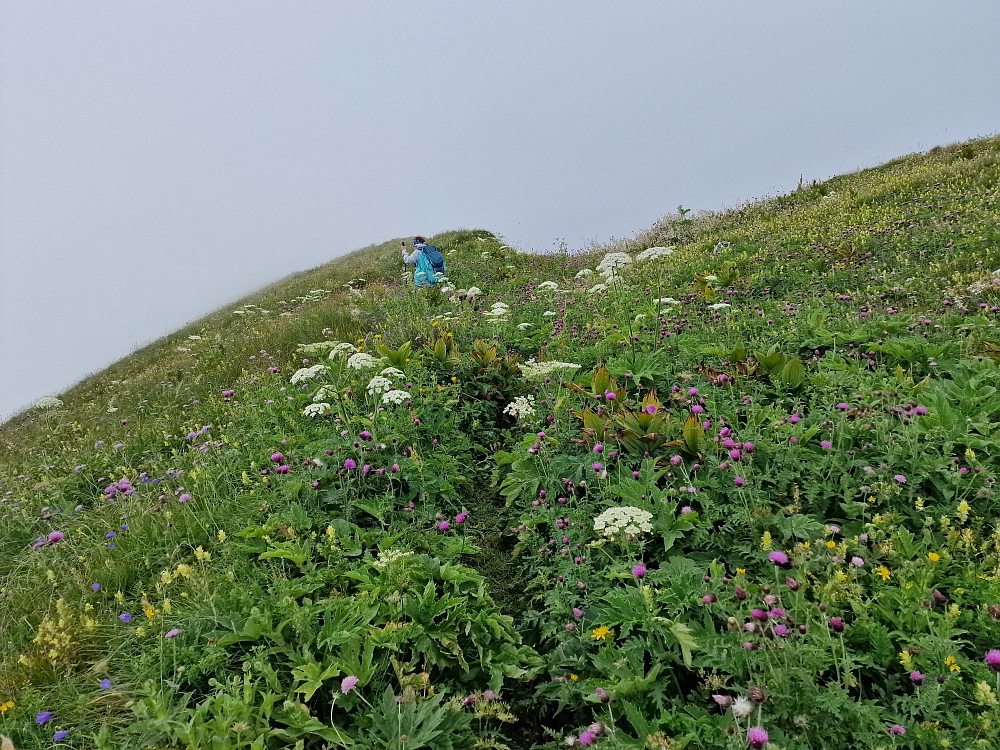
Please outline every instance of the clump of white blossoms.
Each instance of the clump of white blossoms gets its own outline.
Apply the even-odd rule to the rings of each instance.
[[[553,317],[558,315],[558,313],[554,311],[544,311],[543,314],[544,317]]]
[[[330,403],[313,403],[306,406],[303,411],[303,415],[313,418],[316,416],[325,414],[326,412],[330,410]]]
[[[323,385],[313,398],[313,402],[321,402],[328,397],[338,398],[337,389],[331,385]]]
[[[393,387],[392,380],[378,375],[371,378],[367,387],[367,392],[372,396],[377,396],[387,392]]]
[[[530,396],[521,396],[517,397],[504,409],[504,413],[509,414],[518,419],[522,419],[535,414],[535,397]]]
[[[537,287],[539,291],[553,291],[558,290],[558,283],[551,281],[546,281],[540,283]]]
[[[475,286],[471,286],[467,291],[467,297],[471,299],[482,295],[482,290]]]
[[[413,555],[413,551],[408,551],[389,549],[391,550],[380,550],[377,559],[371,563],[378,570],[383,570],[391,564],[399,560]]]
[[[731,307],[731,305],[727,303],[715,303],[707,307],[713,310],[718,310]]]
[[[307,356],[320,355],[338,346],[340,342],[332,341],[324,341],[308,344],[301,344],[297,346],[297,352]]]
[[[525,322],[518,324],[516,327],[520,330],[526,330],[529,328],[533,327],[534,324],[533,324],[529,322]]]
[[[57,398],[50,396],[45,396],[36,400],[33,404],[33,408],[42,409],[46,409],[55,408],[63,405],[63,401]]]
[[[387,367],[381,371],[381,375],[388,378],[394,378],[392,377],[400,378],[404,377],[404,373],[400,370],[394,367]]]
[[[651,521],[653,516],[650,512],[631,506],[620,506],[607,509],[594,519],[594,528],[597,533],[612,541],[618,538],[629,540],[634,539],[642,533],[648,533],[652,531]]]
[[[584,268],[578,272],[574,277],[578,279],[593,275],[594,271],[589,268]]]
[[[363,352],[359,352],[350,356],[347,361],[347,367],[358,370],[369,369],[375,366],[376,359],[370,354]]]
[[[678,305],[683,304],[679,301],[671,297],[662,297],[658,300],[661,304],[674,305]]]
[[[556,372],[563,370],[575,370],[581,367],[579,364],[556,361],[535,362],[532,358],[520,365],[520,371],[525,378],[530,381],[540,381]]]
[[[631,263],[632,259],[627,253],[621,252],[613,252],[605,255],[596,270],[607,278],[613,277],[619,269]]]
[[[708,275],[704,277],[706,281],[711,281],[713,282],[718,280],[718,277],[715,275]]]
[[[357,352],[357,348],[352,344],[344,342],[346,343],[339,343],[334,346],[329,356],[330,359],[337,359],[348,355]]]
[[[383,394],[382,399],[383,404],[389,404],[398,405],[402,404],[411,398],[411,394],[408,392],[400,390],[390,390]]]
[[[294,373],[290,379],[290,384],[297,384],[307,380],[311,380],[320,375],[324,374],[328,368],[324,365],[319,364],[305,368],[301,368]]]
[[[602,283],[598,283],[588,289],[588,293],[594,294],[606,292],[608,290],[608,286]]]
[[[509,313],[509,306],[505,303],[499,301],[492,304],[491,309],[483,314],[499,319]]]
[[[640,262],[650,260],[654,260],[672,255],[675,248],[671,246],[667,247],[658,246],[649,248],[641,252],[637,255],[635,261]]]

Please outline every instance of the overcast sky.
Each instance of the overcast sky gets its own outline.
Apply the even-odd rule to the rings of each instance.
[[[133,2],[0,0],[0,417],[62,389],[147,342],[281,276],[388,237],[466,227],[490,228],[524,249],[549,249],[560,236],[577,248],[588,240],[631,235],[677,206],[714,209],[794,188],[800,178],[824,178],[939,144],[1000,131],[1000,2],[804,2],[625,1],[287,2]]]

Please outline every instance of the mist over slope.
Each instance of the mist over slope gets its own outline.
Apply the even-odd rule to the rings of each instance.
[[[17,747],[182,748],[486,748],[601,745],[610,748],[761,748],[994,747],[1000,740],[1000,537],[996,496],[1000,287],[1000,139],[984,139],[911,156],[720,214],[672,215],[635,237],[582,254],[523,255],[486,231],[455,231],[432,238],[448,262],[447,280],[415,292],[391,240],[298,275],[157,342],[0,427],[0,729]]]

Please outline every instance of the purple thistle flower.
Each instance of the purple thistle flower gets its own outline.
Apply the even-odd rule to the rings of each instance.
[[[784,565],[788,564],[789,560],[788,556],[782,551],[777,550],[770,553],[769,558],[771,562],[777,565]]]
[[[596,472],[597,472],[601,471],[603,467],[601,463],[596,463],[596,462],[592,464],[592,469]]]
[[[63,532],[58,531],[50,532],[47,538],[48,543],[52,544],[57,543],[63,540],[65,536]]]
[[[894,724],[889,728],[889,732],[892,734],[901,736],[906,734],[906,730],[903,726],[898,724]]]
[[[464,523],[467,519],[469,514],[465,512],[463,512],[456,515],[455,520],[456,524],[460,524]]]
[[[597,736],[597,735],[589,731],[583,731],[579,736],[578,741],[580,745],[584,746],[588,746],[593,743]]]
[[[632,568],[632,575],[636,578],[642,579],[646,575],[647,571],[646,567],[642,562]]]
[[[841,633],[845,630],[845,624],[843,620],[838,617],[832,617],[829,621],[829,626],[834,632]]]
[[[450,524],[446,521],[441,521],[438,525],[438,529],[441,531],[446,531],[450,528]]]
[[[747,738],[750,743],[750,746],[756,750],[758,750],[764,746],[768,741],[768,733],[761,727],[753,727],[748,730]]]
[[[745,478],[739,476],[734,478],[734,484],[739,487],[740,487],[744,486],[745,482]]]
[[[600,443],[598,443],[594,445],[593,450],[594,453],[602,453],[604,449],[604,446]]]
[[[984,661],[993,672],[1000,672],[1000,650],[992,649],[985,654]]]
[[[342,694],[346,694],[356,689],[358,681],[358,677],[352,675],[344,678],[341,684],[341,690]]]
[[[822,449],[828,449],[832,448],[832,442],[827,440],[823,440],[820,444]]]
[[[350,470],[355,469],[358,464],[352,459],[347,458],[344,462],[344,468]]]
[[[601,702],[606,703],[610,701],[610,696],[603,688],[597,687],[595,693],[601,701]]]
[[[915,670],[910,673],[910,678],[913,683],[918,686],[922,684],[925,679],[925,675],[918,671]]]

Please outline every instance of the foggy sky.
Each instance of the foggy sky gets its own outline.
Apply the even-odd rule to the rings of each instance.
[[[1000,131],[1000,2],[949,2],[666,2],[506,1],[502,2],[133,2],[0,0],[0,417],[64,388],[145,343],[277,278],[381,239],[466,227],[490,228],[523,249],[548,249],[562,236],[573,246],[637,232],[677,206],[714,209],[794,188],[799,179],[825,178],[939,144]]]

